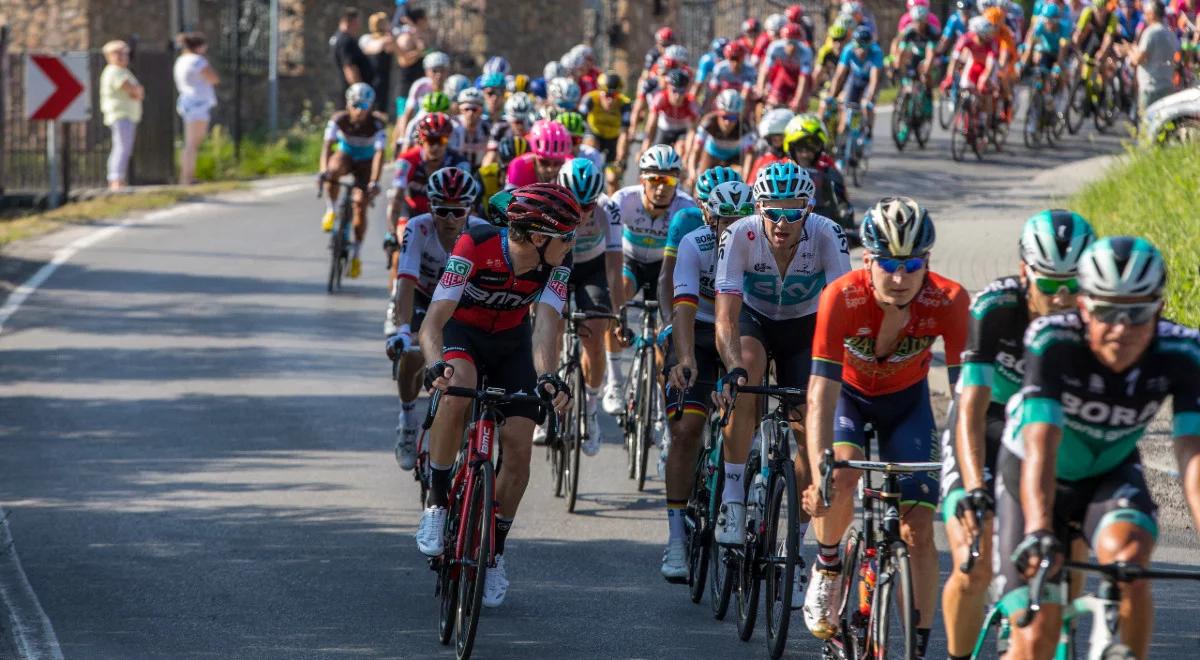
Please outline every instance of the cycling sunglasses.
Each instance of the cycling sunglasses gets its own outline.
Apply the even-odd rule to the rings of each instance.
[[[593,211],[597,205],[597,201],[593,201],[586,204],[579,204],[581,212],[586,213]]]
[[[547,158],[539,157],[535,157],[536,162],[538,167],[546,169],[553,168],[561,168],[565,161],[564,159]]]
[[[1057,295],[1065,288],[1068,294],[1076,294],[1080,289],[1079,283],[1077,277],[1058,277],[1043,275],[1038,273],[1031,268],[1027,267],[1026,272],[1031,281],[1037,289],[1043,294],[1052,296]]]
[[[498,95],[502,92],[497,88],[484,88],[482,91],[485,96],[493,97]]]
[[[881,257],[875,257],[874,260],[887,274],[894,274],[899,268],[903,267],[906,273],[913,273],[919,271],[927,266],[928,262],[928,255],[918,257],[901,258]]]
[[[754,208],[753,204],[747,204],[737,205],[726,203],[721,203],[716,206],[715,212],[718,217],[742,217],[754,214]]]
[[[649,183],[653,186],[664,186],[673,187],[678,185],[679,181],[679,177],[670,175],[647,173],[640,176],[641,181]]]
[[[763,217],[773,223],[778,223],[785,222],[790,224],[803,221],[808,215],[810,211],[809,207],[799,208],[770,208],[764,207],[762,210]]]
[[[602,92],[604,96],[611,99],[616,98],[620,95],[620,90],[607,90]]]
[[[444,146],[448,144],[449,140],[449,136],[440,136],[430,137],[426,136],[421,139],[423,144],[431,146]]]
[[[721,118],[732,122],[738,120],[740,116],[736,113],[723,113],[718,116]]]
[[[1100,322],[1107,324],[1140,325],[1153,321],[1161,307],[1161,301],[1157,300],[1138,303],[1113,303],[1084,297],[1084,305],[1091,317]]]
[[[362,102],[357,103],[353,103],[351,107],[358,110],[370,110],[372,106],[372,103]]]
[[[462,112],[479,112],[483,109],[480,106],[472,104],[460,104],[458,109]]]
[[[437,206],[433,206],[431,209],[432,214],[437,216],[450,218],[451,217],[458,219],[464,218],[469,214],[469,209],[465,207]]]
[[[528,232],[531,234],[546,236],[553,239],[557,239],[567,243],[574,241],[577,233],[573,230],[564,234],[558,234],[546,232],[540,232],[534,231]]]

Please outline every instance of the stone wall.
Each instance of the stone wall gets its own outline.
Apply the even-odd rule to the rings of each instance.
[[[27,0],[0,0],[0,22],[6,23],[10,28],[9,52],[83,50],[94,45],[90,41],[88,7],[90,0],[41,0],[34,2]]]
[[[137,49],[154,52],[170,52],[174,34],[168,1],[128,0],[91,0],[88,4],[88,23],[89,41],[92,48],[98,48],[111,39],[130,40],[136,36]]]
[[[502,54],[509,59],[515,71],[524,72],[534,77],[540,76],[545,64],[549,61],[558,59],[584,38],[586,4],[581,0],[562,0],[539,2],[524,2],[508,0],[488,0],[486,4],[487,54]]]

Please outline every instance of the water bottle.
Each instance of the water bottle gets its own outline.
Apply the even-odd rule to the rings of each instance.
[[[859,612],[863,617],[869,617],[871,613],[871,598],[875,587],[876,579],[876,573],[868,558],[864,557],[859,570],[860,575],[859,588],[859,602],[858,606]]]

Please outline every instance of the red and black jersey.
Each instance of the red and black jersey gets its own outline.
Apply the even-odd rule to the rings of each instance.
[[[403,194],[408,205],[412,216],[430,212],[426,188],[429,176],[432,172],[445,167],[457,167],[470,174],[471,166],[468,160],[459,152],[452,150],[447,151],[442,163],[432,168],[428,167],[421,155],[421,147],[417,145],[401,153],[396,159],[393,186],[397,194]]]
[[[458,240],[445,266],[432,300],[454,300],[458,305],[453,315],[454,320],[487,332],[497,332],[513,328],[524,322],[529,313],[529,306],[535,302],[545,303],[561,314],[567,295],[567,285],[571,270],[570,256],[563,265],[548,269],[536,269],[520,275],[514,275],[508,248],[507,230],[488,225],[471,227]]]

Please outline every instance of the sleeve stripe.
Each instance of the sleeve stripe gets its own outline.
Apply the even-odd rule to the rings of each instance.
[[[1061,404],[1057,399],[1041,398],[1029,398],[1022,401],[1021,408],[1021,424],[1038,423],[1045,423],[1061,427],[1063,423],[1063,413]]]
[[[689,305],[694,307],[698,307],[698,296],[687,294],[682,294],[674,297],[673,302],[674,305]]]
[[[969,362],[962,366],[961,377],[962,386],[979,386],[992,388],[993,384],[994,368],[992,364],[984,363]]]
[[[812,361],[811,370],[811,374],[835,380],[840,382],[842,379],[842,364],[840,363],[814,357]]]
[[[1177,438],[1187,436],[1200,436],[1200,412],[1178,412],[1174,414],[1173,429],[1173,436]]]

